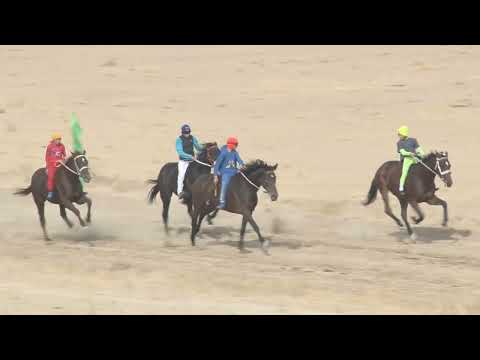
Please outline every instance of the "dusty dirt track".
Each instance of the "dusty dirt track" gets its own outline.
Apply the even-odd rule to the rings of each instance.
[[[0,313],[5,314],[185,314],[390,313],[480,313],[480,256],[478,207],[480,172],[478,165],[480,118],[478,98],[480,87],[480,47],[437,46],[433,47],[329,46],[158,46],[154,47],[58,46],[1,46],[0,51],[0,134]],[[163,234],[159,204],[147,206],[145,179],[155,178],[164,162],[175,160],[174,143],[180,125],[188,121],[201,141],[222,141],[230,134],[238,135],[243,159],[260,158],[278,165],[279,202],[273,203],[263,194],[255,217],[265,235],[272,240],[271,256],[264,256],[251,229],[247,234],[248,254],[240,254],[236,248],[241,218],[235,215],[221,213],[213,226],[204,226],[198,248],[191,248],[188,238],[189,222],[185,208],[174,199],[171,209],[172,236]],[[395,129],[406,122],[425,149],[449,150],[453,171],[454,187],[438,192],[450,205],[450,227],[441,228],[441,208],[422,205],[428,218],[415,229],[420,238],[416,244],[404,244],[406,234],[384,215],[381,200],[366,208],[360,206],[376,168],[384,161],[396,158]],[[43,164],[45,146],[52,131],[68,133],[69,112],[76,111],[85,131],[86,148],[96,177],[88,189],[94,201],[92,227],[68,230],[55,206],[47,206],[47,224],[54,243],[45,245],[32,199],[11,196],[14,189],[28,185],[31,173]],[[400,211],[392,197],[396,214]]]

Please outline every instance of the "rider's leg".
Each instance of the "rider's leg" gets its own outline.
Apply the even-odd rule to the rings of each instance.
[[[189,165],[188,161],[179,160],[178,165],[178,169],[177,188],[177,195],[180,196],[180,195],[183,191],[185,174]]]
[[[219,208],[223,209],[225,207],[226,199],[226,195],[229,183],[231,179],[235,174],[233,173],[228,172],[224,172],[222,175],[222,179],[221,180],[222,182],[221,186],[220,203],[218,207]]]
[[[399,190],[401,192],[405,191],[404,190],[404,186],[406,179],[407,178],[409,169],[414,162],[413,159],[407,158],[407,157],[403,159],[402,172],[400,179]]]
[[[47,164],[47,178],[48,176],[47,187],[48,194],[47,198],[50,200],[51,198],[52,200],[54,188],[54,179],[56,172],[57,169],[55,165],[53,164]]]

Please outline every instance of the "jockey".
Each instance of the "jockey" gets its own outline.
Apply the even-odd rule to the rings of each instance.
[[[47,197],[50,201],[53,197],[53,193],[55,185],[54,182],[55,176],[57,169],[57,162],[65,160],[66,154],[65,148],[61,141],[62,138],[60,134],[56,133],[52,135],[52,140],[47,147],[45,158],[46,162],[47,173],[48,179],[47,185],[48,195]]]
[[[220,199],[220,202],[217,208],[220,209],[224,209],[225,207],[226,196],[228,185],[232,177],[236,175],[239,171],[238,167],[243,167],[244,163],[240,157],[236,149],[238,145],[238,140],[234,137],[229,137],[227,141],[226,147],[222,147],[222,150],[215,163],[214,170],[215,177],[214,178],[215,184],[219,183],[218,182],[218,178],[220,175],[222,179]]]
[[[182,199],[185,195],[183,191],[185,174],[191,161],[195,160],[195,154],[194,149],[198,152],[202,150],[203,148],[195,137],[191,135],[191,130],[188,124],[181,127],[181,136],[178,137],[176,141],[176,150],[179,156],[178,167],[177,192],[179,199]]]
[[[407,126],[401,126],[398,130],[399,141],[397,143],[397,150],[400,155],[400,157],[402,164],[402,173],[400,178],[399,189],[401,195],[405,195],[404,189],[404,185],[411,165],[417,163],[417,157],[424,158],[424,151],[423,151],[415,138],[409,138],[409,130]]]

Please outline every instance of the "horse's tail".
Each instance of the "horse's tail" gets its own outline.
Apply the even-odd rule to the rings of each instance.
[[[148,195],[148,200],[149,204],[153,204],[154,201],[159,191],[159,187],[158,180],[155,180],[151,179],[146,181],[147,184],[150,184],[155,185],[149,190]]]
[[[361,203],[365,206],[367,206],[374,202],[377,196],[378,191],[378,187],[376,179],[376,177],[372,180],[371,185],[366,200]]]
[[[31,187],[20,189],[18,189],[15,193],[14,191],[14,195],[22,196],[26,196],[30,194],[32,191],[32,187],[30,186]]]

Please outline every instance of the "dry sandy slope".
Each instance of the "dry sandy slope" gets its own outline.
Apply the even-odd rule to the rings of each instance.
[[[1,46],[0,51],[0,130],[2,137],[0,148],[0,313],[99,313],[237,313],[479,313],[480,246],[477,241],[480,224],[477,214],[480,177],[477,158],[480,109],[476,95],[480,89],[480,47],[278,46],[39,47]],[[240,217],[222,213],[213,226],[204,226],[198,248],[191,248],[188,238],[189,224],[185,209],[174,200],[171,210],[173,232],[169,238],[163,234],[159,205],[147,207],[145,180],[156,176],[162,164],[175,158],[174,139],[182,122],[189,122],[201,141],[221,140],[232,134],[239,136],[241,154],[246,160],[258,157],[279,165],[278,178],[279,202],[273,203],[262,194],[256,217],[265,235],[272,239],[271,257],[260,253],[254,233],[248,232],[249,254],[241,254],[236,250]],[[425,149],[448,149],[453,167],[454,187],[439,192],[449,203],[451,215],[450,228],[440,228],[441,209],[423,205],[427,218],[416,230],[420,238],[416,245],[404,244],[405,233],[384,215],[380,201],[365,209],[359,205],[378,165],[395,157],[395,128],[406,122]],[[85,141],[96,179],[88,189],[94,201],[93,226],[84,230],[67,230],[54,206],[47,206],[48,229],[55,240],[50,246],[44,244],[32,198],[17,198],[10,195],[14,188],[27,185],[32,172],[43,164],[44,147],[52,130],[67,132],[70,111],[76,111],[86,132]]]

